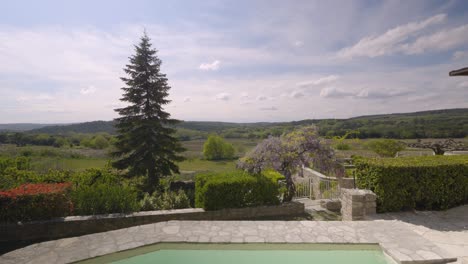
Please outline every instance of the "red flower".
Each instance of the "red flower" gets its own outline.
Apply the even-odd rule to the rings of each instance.
[[[16,188],[0,192],[0,197],[13,198],[20,196],[27,196],[43,194],[59,193],[64,192],[71,187],[71,183],[41,183],[39,184],[24,184]]]

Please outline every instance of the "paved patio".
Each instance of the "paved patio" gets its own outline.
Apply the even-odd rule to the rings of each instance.
[[[432,211],[410,212],[389,213],[385,214],[378,214],[374,219],[389,220],[397,220],[407,225],[411,230],[432,242],[442,249],[458,257],[458,263],[468,264],[468,205],[465,205],[445,211]]]
[[[160,242],[240,243],[378,243],[387,254],[400,263],[444,263],[456,260],[453,255],[437,247],[434,243],[412,231],[409,225],[400,221],[390,220],[378,220],[354,222],[327,221],[171,221],[139,226],[78,237],[68,238],[36,244],[0,256],[0,263],[8,264],[31,263],[67,263]]]

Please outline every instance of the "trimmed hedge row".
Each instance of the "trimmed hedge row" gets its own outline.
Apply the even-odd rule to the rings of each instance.
[[[24,169],[25,159],[0,158],[0,222],[7,221],[11,222],[41,220],[72,215],[82,215],[116,213],[127,213],[139,210],[137,189],[130,182],[125,180],[115,172],[108,169],[90,169],[78,172],[61,171],[51,170],[45,173],[38,173]],[[67,190],[62,192],[49,191],[57,186],[61,186],[67,181]],[[74,210],[68,209],[72,205]],[[15,199],[11,198],[14,193]]]
[[[252,175],[242,171],[237,171],[226,173],[216,173],[200,174],[195,177],[195,203],[196,207],[208,210],[216,210],[228,208],[239,208],[252,206],[269,205],[276,205],[280,203],[280,187],[278,181],[283,178],[279,173],[269,171],[258,175]]]
[[[73,211],[73,205],[68,195],[71,189],[71,183],[59,183],[57,184],[25,184],[11,190],[0,192],[0,222],[32,221],[49,219],[55,217],[59,217],[71,215]]]
[[[412,157],[390,158],[371,159],[357,158],[353,161],[356,167],[354,174],[357,180],[357,187],[365,189],[369,189],[377,194],[377,208],[378,212],[384,212],[405,210],[409,209],[432,210],[442,210],[466,203],[468,202],[468,156],[426,156],[424,157]]]

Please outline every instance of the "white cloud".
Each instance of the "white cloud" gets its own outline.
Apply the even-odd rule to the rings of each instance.
[[[256,100],[259,101],[264,101],[268,99],[269,98],[263,95],[260,95],[256,97]]]
[[[305,43],[299,40],[296,41],[292,44],[296,47],[302,47],[304,44]]]
[[[218,60],[216,60],[211,63],[203,63],[199,65],[199,69],[208,71],[206,70],[217,71],[220,67],[220,63],[222,63]]]
[[[37,101],[49,101],[55,99],[55,97],[49,94],[45,93],[43,93],[33,96],[20,96],[16,97],[16,101],[22,103],[20,102]]]
[[[452,57],[453,60],[459,60],[463,59],[468,58],[468,51],[458,51],[454,52],[454,53]]]
[[[464,81],[466,82],[462,82],[457,85],[458,87],[463,88],[468,88],[468,81]]]
[[[259,108],[259,110],[264,111],[277,111],[278,109],[277,107],[273,106],[269,107],[263,107]]]
[[[40,94],[34,99],[41,100],[53,100],[54,98],[54,97],[48,94]]]
[[[420,22],[414,22],[398,26],[387,31],[383,35],[365,37],[353,46],[342,49],[338,53],[338,57],[348,59],[356,57],[370,57],[370,58],[392,54],[400,50],[400,44],[407,40],[412,36],[419,34],[424,29],[428,27],[445,21],[447,14],[438,14]]]
[[[249,98],[249,94],[246,92],[242,92],[241,94],[241,98],[244,99],[245,99]]]
[[[183,102],[191,102],[191,97],[187,96],[183,98]]]
[[[305,96],[302,92],[298,91],[293,91],[290,96],[293,98],[300,98]]]
[[[315,80],[301,82],[297,83],[297,86],[300,87],[317,86],[322,85],[326,85],[332,83],[336,81],[340,78],[338,75],[327,75],[329,76],[322,77]]]
[[[340,98],[352,96],[354,95],[354,93],[345,91],[342,89],[334,87],[324,87],[326,88],[322,88],[320,92],[320,97],[327,98]]]
[[[221,100],[226,101],[230,100],[231,94],[227,93],[220,93],[215,96],[215,97],[217,100]]]
[[[24,102],[28,101],[30,99],[28,97],[24,96],[20,96],[16,98],[16,101],[21,103]]]
[[[407,54],[420,54],[429,51],[439,51],[448,50],[459,46],[468,43],[468,25],[464,25],[452,29],[444,30],[435,33],[430,35],[420,37],[411,43],[401,45],[400,49]]]
[[[94,86],[89,86],[88,88],[84,88],[80,90],[80,94],[84,95],[88,95],[93,94],[97,91],[96,90]]]

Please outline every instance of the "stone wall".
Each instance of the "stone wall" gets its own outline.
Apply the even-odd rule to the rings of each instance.
[[[86,216],[73,216],[45,221],[41,221],[13,224],[15,223],[0,223],[0,242],[11,241],[42,240],[49,240],[68,237],[79,236],[88,234],[102,232],[134,226],[166,221],[173,220],[246,220],[261,217],[291,216],[304,214],[304,204],[294,202],[290,202],[275,206],[267,206],[207,211],[199,208],[191,209],[168,210],[141,212],[129,214],[117,214]]]
[[[344,221],[365,220],[369,216],[376,214],[376,196],[373,192],[369,190],[355,189],[341,189],[341,208],[342,220]]]

